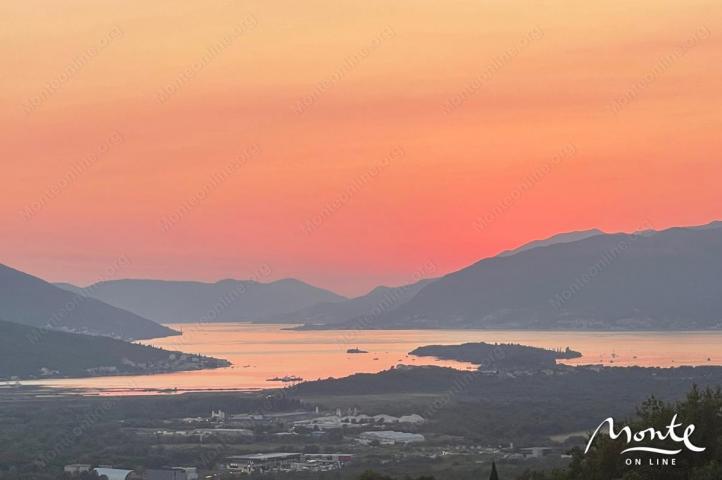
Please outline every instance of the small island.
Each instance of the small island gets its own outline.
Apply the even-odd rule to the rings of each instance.
[[[289,375],[282,377],[275,377],[267,379],[267,381],[272,382],[282,382],[286,383],[295,382],[299,382],[303,381],[303,378],[296,376],[287,376]]]
[[[452,360],[476,364],[480,370],[501,369],[522,369],[551,368],[556,366],[556,361],[560,359],[570,359],[582,357],[581,353],[572,350],[568,347],[563,350],[554,350],[515,344],[492,344],[481,342],[477,343],[467,343],[459,345],[436,345],[422,346],[409,353],[419,357],[430,356],[445,360]]]

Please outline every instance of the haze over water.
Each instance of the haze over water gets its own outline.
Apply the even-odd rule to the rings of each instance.
[[[308,380],[332,377],[341,377],[362,372],[378,372],[399,364],[448,366],[463,369],[475,368],[470,364],[411,356],[407,353],[420,346],[432,344],[457,344],[467,342],[512,343],[549,348],[570,348],[583,353],[582,358],[564,362],[570,364],[604,364],[608,366],[646,366],[669,367],[685,365],[722,365],[722,332],[582,332],[459,330],[427,330],[303,331],[285,330],[292,325],[274,325],[239,323],[220,324],[174,324],[169,327],[183,331],[183,335],[144,342],[159,347],[227,359],[233,363],[231,368],[141,376],[119,376],[27,382],[37,384],[88,389],[92,392],[120,394],[145,393],[149,390],[221,390],[269,388],[283,386],[282,382],[268,381],[273,377],[296,376]],[[363,354],[348,354],[347,349],[357,347],[368,352]]]

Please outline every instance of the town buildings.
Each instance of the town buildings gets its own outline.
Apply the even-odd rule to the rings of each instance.
[[[376,441],[383,445],[402,444],[416,443],[425,441],[425,437],[420,434],[385,430],[383,431],[370,431],[362,432],[359,436],[360,442],[369,443]]]
[[[340,469],[353,458],[353,454],[339,453],[308,454],[293,452],[274,452],[272,453],[260,453],[230,456],[225,459],[222,466],[224,470],[232,472],[247,473],[279,472],[288,471],[328,471]]]

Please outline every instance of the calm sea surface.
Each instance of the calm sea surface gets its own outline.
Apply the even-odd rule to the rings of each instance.
[[[345,376],[360,372],[377,372],[401,363],[415,365],[435,364],[465,369],[474,368],[469,364],[414,357],[406,354],[419,346],[433,344],[456,344],[466,342],[510,342],[549,348],[571,348],[583,353],[583,357],[566,363],[573,364],[600,364],[620,366],[634,365],[668,367],[672,366],[722,364],[722,332],[647,332],[641,333],[454,330],[286,331],[289,325],[271,325],[240,323],[219,324],[181,324],[168,326],[184,332],[182,336],[141,342],[163,348],[207,355],[227,359],[233,363],[232,368],[142,376],[121,376],[29,382],[25,383],[81,388],[90,392],[128,394],[177,389],[178,392],[201,390],[255,389],[282,386],[282,382],[268,380],[275,377],[294,376],[308,380]],[[347,354],[347,349],[356,347],[369,352],[365,354]]]

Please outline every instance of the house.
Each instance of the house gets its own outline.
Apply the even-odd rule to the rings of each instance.
[[[398,422],[402,423],[421,424],[425,422],[425,419],[421,416],[417,414],[409,414],[411,415],[406,415],[399,417]]]
[[[71,464],[64,467],[64,472],[70,475],[78,475],[82,473],[86,473],[92,471],[92,466],[87,464]]]

